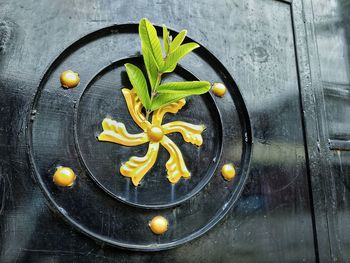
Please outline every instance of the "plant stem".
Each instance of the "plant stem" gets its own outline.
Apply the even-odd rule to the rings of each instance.
[[[161,80],[162,73],[160,72],[158,72],[157,79],[155,84],[153,88],[152,86],[151,93],[150,103],[152,106],[152,102],[154,98],[157,93],[157,88],[159,87]],[[148,120],[149,116],[152,111],[151,110],[147,110],[146,113],[146,120]]]
[[[163,73],[158,71],[157,72],[157,77],[155,85],[151,89],[151,94],[150,103],[152,107],[152,102],[154,98],[157,94],[157,89],[159,86],[161,81],[161,77]],[[152,110],[146,110],[146,119],[148,122],[148,119]],[[169,54],[169,49],[168,52],[166,52],[164,59],[164,63],[165,63],[167,58]],[[171,43],[171,41],[170,40],[169,43],[169,47]]]

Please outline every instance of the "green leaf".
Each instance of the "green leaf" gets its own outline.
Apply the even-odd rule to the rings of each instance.
[[[154,87],[157,79],[158,73],[158,71],[156,63],[153,56],[148,49],[143,46],[142,47],[142,51],[144,62],[146,68],[149,81],[152,88]]]
[[[125,66],[129,79],[132,85],[141,101],[141,102],[146,109],[149,110],[151,105],[146,80],[141,70],[136,66],[132,64],[126,62]]]
[[[206,81],[189,81],[187,82],[171,82],[162,84],[158,87],[157,92],[162,93],[182,94],[195,95],[199,95],[208,92],[210,89],[210,83]]]
[[[173,53],[170,53],[165,62],[164,67],[160,70],[164,73],[167,73],[172,72],[175,68],[178,62],[185,56],[193,50],[199,47],[200,46],[196,43],[192,42],[190,43],[189,43],[182,45],[176,49]]]
[[[173,102],[175,102],[183,98],[188,96],[188,94],[168,94],[164,93],[162,94],[158,94],[158,96],[153,99],[151,107],[151,111],[152,111],[156,110]]]
[[[171,53],[175,51],[182,43],[186,36],[187,32],[187,30],[182,30],[174,39],[171,44],[170,47],[169,53]]]
[[[167,25],[163,25],[163,40],[164,50],[166,54],[169,53],[169,47],[170,43],[169,32],[166,26]]]
[[[146,18],[144,18],[140,20],[139,27],[139,33],[142,45],[150,51],[150,52],[153,56],[157,64],[158,68],[162,67],[164,63],[163,56],[159,39],[157,35],[156,29],[154,27]]]

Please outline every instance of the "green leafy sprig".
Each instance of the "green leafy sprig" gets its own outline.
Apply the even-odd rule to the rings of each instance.
[[[163,24],[163,51],[155,28],[145,17],[139,21],[139,33],[141,41],[142,54],[149,81],[151,94],[150,95],[145,77],[141,70],[135,65],[128,63],[125,64],[126,69],[129,79],[146,111],[147,120],[151,112],[188,96],[195,95],[199,95],[208,92],[210,88],[210,83],[206,81],[198,81],[176,82],[161,83],[162,74],[172,72],[176,67],[177,63],[185,56],[193,50],[199,47],[197,43],[192,42],[190,43],[182,44],[188,31],[183,30],[172,40],[167,27]]]

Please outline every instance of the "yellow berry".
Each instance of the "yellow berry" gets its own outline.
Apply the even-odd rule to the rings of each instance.
[[[229,181],[233,179],[235,177],[236,173],[234,166],[231,164],[225,164],[222,168],[221,172],[223,177],[224,177],[224,179]]]
[[[166,232],[168,228],[168,223],[167,219],[162,216],[156,216],[150,221],[149,226],[154,234],[160,235]]]
[[[224,84],[220,83],[214,83],[212,87],[212,91],[216,96],[223,97],[225,95],[226,91],[226,86]]]
[[[58,167],[55,173],[54,172],[53,181],[54,183],[59,186],[66,187],[72,186],[76,178],[76,176],[74,172],[71,168],[65,167]]]
[[[78,73],[75,72],[71,70],[67,70],[63,72],[62,72],[60,76],[60,81],[62,86],[66,88],[73,88],[77,86],[80,82],[80,78],[78,74]]]

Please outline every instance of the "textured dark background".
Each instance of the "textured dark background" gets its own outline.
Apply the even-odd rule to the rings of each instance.
[[[292,2],[272,0],[222,1],[47,1],[0,1],[0,262],[217,262],[279,262],[350,261],[349,241],[350,224],[349,215],[349,130],[349,24],[350,3],[344,0],[296,0]],[[250,176],[243,193],[236,205],[221,222],[205,235],[176,249],[154,253],[130,252],[99,244],[72,228],[50,209],[30,170],[26,150],[26,118],[41,78],[51,61],[69,44],[91,31],[116,23],[136,22],[144,16],[156,24],[166,24],[175,30],[188,29],[190,36],[208,48],[228,69],[240,88],[250,114],[254,135],[254,147]]]

